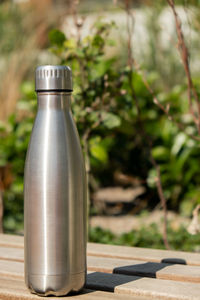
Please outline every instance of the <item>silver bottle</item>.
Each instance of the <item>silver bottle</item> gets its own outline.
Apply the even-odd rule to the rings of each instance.
[[[24,212],[25,252],[25,283],[32,292],[43,296],[52,295],[58,296],[67,294],[71,291],[78,291],[84,286],[86,274],[86,180],[84,163],[77,131],[70,108],[70,100],[72,88],[71,69],[65,66],[41,66],[36,69],[36,89],[38,97],[38,109],[27,154],[25,166],[24,197]]]

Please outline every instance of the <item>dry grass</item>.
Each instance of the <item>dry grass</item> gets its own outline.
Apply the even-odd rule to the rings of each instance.
[[[49,29],[57,25],[60,20],[58,16],[59,12],[54,10],[51,4],[51,1],[42,1],[42,5],[40,5],[41,1],[36,1],[24,6],[18,7],[21,15],[20,26],[23,30],[19,36],[19,43],[13,44],[13,50],[6,55],[1,53],[1,46],[0,49],[0,56],[3,61],[3,70],[1,70],[0,81],[0,120],[6,121],[9,116],[10,115],[15,112],[17,102],[20,97],[20,86],[23,81],[30,78],[33,78],[34,74],[34,69],[39,60],[39,54],[42,49],[47,47],[48,39],[48,33]],[[8,4],[1,9],[8,11],[10,8]],[[19,27],[19,24],[15,25]]]

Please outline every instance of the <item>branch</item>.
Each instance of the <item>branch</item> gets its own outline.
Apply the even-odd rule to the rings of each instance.
[[[182,24],[180,19],[175,8],[174,0],[166,0],[170,7],[174,16],[176,26],[176,30],[178,41],[178,47],[182,62],[185,72],[187,78],[188,92],[188,97],[189,109],[192,116],[195,124],[196,124],[199,135],[200,133],[200,103],[198,95],[192,80],[190,67],[189,62],[189,52],[185,42],[184,35],[182,29]],[[198,110],[197,115],[195,112],[193,108],[192,101],[192,94],[193,96],[197,106]]]
[[[156,181],[156,185],[158,193],[163,210],[164,219],[163,234],[163,239],[166,249],[170,249],[170,247],[167,236],[167,208],[166,201],[163,190],[161,178],[160,168],[158,164],[156,162],[152,154],[152,150],[150,153],[151,157],[151,161],[153,165],[156,170],[157,176]]]
[[[166,107],[161,104],[155,94],[148,82],[145,76],[141,70],[139,65],[138,64],[134,59],[133,62],[135,68],[140,75],[144,84],[146,88],[149,92],[152,95],[154,104],[158,106],[167,116],[169,120],[173,122],[176,126],[188,136],[194,140],[199,141],[200,141],[200,137],[190,134],[185,131],[186,128],[183,123],[178,122],[170,113],[169,110],[170,110],[170,106],[169,102],[166,106]]]

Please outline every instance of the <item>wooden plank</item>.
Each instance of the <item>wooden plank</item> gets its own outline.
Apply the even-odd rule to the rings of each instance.
[[[87,259],[87,263],[88,271],[93,271],[118,274],[131,275],[169,280],[189,282],[200,283],[200,267],[195,266],[175,265],[148,262],[144,263],[140,261],[128,260],[108,258],[96,257],[89,256]],[[21,262],[10,261],[4,260],[0,260],[0,276],[7,276],[21,278],[23,277],[24,269],[24,264]]]
[[[193,282],[200,283],[200,267],[189,266],[173,265],[154,263],[142,263],[141,265],[139,261],[129,261],[117,259],[103,258],[88,257],[88,270],[108,273],[115,273],[129,275],[134,275],[139,276],[148,277],[178,281]],[[23,277],[24,267],[22,262],[16,262],[0,260],[0,275],[7,275],[14,277]]]
[[[8,261],[4,260],[0,260],[0,277],[7,277],[12,278],[10,277],[17,278],[21,278],[21,280],[24,276],[24,263],[20,262]]]
[[[173,264],[160,263],[150,262],[145,262],[133,260],[128,260],[112,258],[102,257],[88,256],[87,258],[88,270],[109,273],[115,273],[129,275],[133,275],[147,277],[155,278],[172,280],[177,281],[200,283],[200,266],[193,266]]]
[[[128,260],[116,258],[101,257],[91,256],[87,256],[87,266],[89,271],[95,271],[109,273],[115,273],[129,275],[134,275],[139,276],[148,277],[178,281],[193,282],[200,283],[200,266],[193,266],[161,263],[147,262],[136,260]],[[1,257],[0,262],[0,274],[3,275],[7,274],[8,271],[11,276],[18,277],[23,276],[23,254],[22,249],[6,248],[2,247],[0,250]],[[18,256],[17,250],[22,252],[20,259]],[[4,255],[5,259],[1,259]]]
[[[24,249],[22,248],[3,247],[0,247],[0,259],[3,260],[17,261],[22,262],[24,261]]]
[[[200,266],[200,253],[195,253],[179,251],[174,251],[154,249],[134,247],[120,246],[92,243],[87,243],[87,254],[92,256],[105,257],[109,257],[125,259],[129,259],[146,261],[155,262],[173,263],[180,264],[184,264]],[[23,237],[19,236],[4,234],[0,234],[0,246],[10,247],[14,247],[23,248]]]
[[[86,288],[90,289],[114,292],[118,294],[130,294],[137,297],[141,296],[153,299],[174,299],[195,300],[200,299],[200,285],[193,283],[174,282],[176,281],[147,278],[142,278],[138,276],[132,276],[117,274],[112,274],[96,272],[88,272]],[[10,294],[10,288],[8,284],[13,281],[12,277],[18,277],[17,282],[23,282],[23,263],[7,261],[3,261],[6,265],[0,264],[0,296],[3,292],[3,294],[10,297],[17,294],[15,285],[11,285],[13,288],[12,295],[8,294],[8,290]],[[6,287],[1,284],[3,280],[8,283]],[[18,293],[19,297],[22,292],[21,289]],[[22,284],[18,284],[17,287],[24,285]]]
[[[96,291],[91,293],[86,292],[85,294],[72,297],[75,298],[88,300],[97,299],[117,299],[116,296],[120,299],[141,299],[141,295],[148,299],[183,300],[200,300],[200,285],[192,282],[199,282],[199,278],[200,274],[198,265],[200,265],[200,254],[194,253],[180,252],[150,249],[96,244],[88,243],[88,270],[102,271],[107,273],[89,272],[87,279],[87,289],[110,291],[115,293],[108,293]],[[29,293],[23,282],[23,237],[15,237],[14,241],[11,236],[7,237],[0,235],[0,259],[0,276],[0,299],[35,299],[39,297]],[[133,276],[132,274],[143,276],[157,277],[159,279],[146,278],[142,278],[138,276]],[[152,264],[154,262],[159,262],[161,261],[168,262],[166,263]],[[187,263],[196,267],[185,265],[181,265],[181,263]],[[179,282],[174,280],[193,281],[191,282]],[[107,274],[110,272],[121,273],[123,274]],[[180,264],[168,264],[174,262]],[[51,298],[47,299],[55,299],[55,297]],[[57,298],[62,300],[62,297]]]
[[[24,237],[22,236],[7,234],[0,234],[0,246],[8,247],[23,248],[24,246]]]
[[[190,283],[176,282],[169,280],[164,280],[148,278],[143,278],[135,276],[131,276],[118,274],[112,274],[96,272],[88,274],[86,287],[90,289],[96,289],[100,290],[113,292],[119,294],[127,295],[140,296],[145,296],[150,299],[177,300],[200,300],[200,285],[195,283]]]
[[[75,298],[89,300],[102,299],[108,299],[112,300],[117,299],[132,300],[154,299],[173,300],[200,300],[200,284],[190,283],[175,282],[167,280],[163,280],[148,278],[143,278],[135,276],[131,276],[116,274],[110,274],[95,272],[88,274],[87,280],[86,289],[90,289],[95,290],[94,292],[66,298],[70,300]],[[23,280],[18,280],[10,278],[6,278],[0,277],[0,299],[39,299],[39,297],[31,294],[25,286]],[[111,292],[113,293],[102,293],[107,291]],[[59,299],[67,299],[62,297],[56,299]],[[55,297],[49,298],[48,299],[55,299]],[[97,291],[96,290],[100,290],[104,292]]]
[[[119,246],[110,245],[93,243],[88,243],[87,248],[87,254],[90,256],[106,257],[126,259],[141,260],[141,261],[158,262],[169,263],[184,264],[200,266],[200,253],[195,253],[179,251],[164,250],[144,248],[135,247]]]
[[[30,293],[30,292],[26,287],[23,281],[16,280],[3,278],[0,278],[0,299],[3,300],[29,300],[42,299],[42,298],[36,295]],[[53,300],[57,299],[60,300],[64,299],[71,300],[75,299],[76,300],[120,300],[122,299],[122,295],[101,291],[90,290],[85,288],[82,292],[77,295],[70,296],[64,297],[50,297],[46,298],[49,300]],[[150,300],[147,298],[136,296],[134,297],[126,295],[123,295],[123,299],[126,300]]]

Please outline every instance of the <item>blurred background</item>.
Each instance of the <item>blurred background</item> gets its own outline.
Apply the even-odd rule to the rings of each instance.
[[[11,1],[0,1],[0,232],[23,234],[23,179],[24,161],[37,107],[36,96],[34,89],[34,74],[36,66],[44,64],[66,64],[72,68],[74,81],[72,108],[75,120],[77,124],[85,157],[89,186],[89,241],[143,247],[165,248],[169,246],[173,249],[200,252],[200,240],[198,218],[198,205],[200,201],[200,152],[199,148],[200,134],[194,116],[199,117],[194,95],[190,96],[186,71],[180,52],[183,46],[177,38],[175,20],[171,9],[166,1],[140,0],[83,0],[79,1],[61,0],[15,0]],[[180,0],[175,2],[185,38],[185,44],[189,50],[188,58],[197,99],[200,94],[200,0]],[[191,229],[192,212],[194,217]]]

